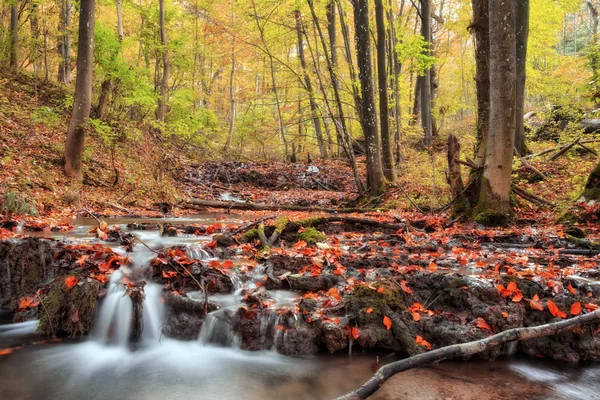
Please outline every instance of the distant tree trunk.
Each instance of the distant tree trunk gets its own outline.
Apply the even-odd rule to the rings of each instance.
[[[11,69],[16,69],[18,66],[18,53],[19,39],[18,35],[19,19],[19,10],[18,1],[14,0],[14,3],[11,8],[10,31],[11,38],[10,49],[10,59],[9,64]]]
[[[295,11],[295,15],[297,36],[297,48],[305,85],[309,97],[309,101],[312,117],[313,124],[321,158],[325,159],[328,157],[327,148],[324,142],[318,110],[317,103],[315,99],[312,83],[308,74],[304,52],[303,31],[303,24],[301,20],[301,15],[300,11]]]
[[[84,139],[90,114],[92,95],[92,73],[94,38],[94,32],[95,20],[94,16],[95,6],[95,0],[81,0],[79,23],[78,38],[77,72],[74,102],[72,114],[67,134],[65,149],[65,174],[70,177],[80,180],[82,179],[82,157],[84,146]]]
[[[475,55],[476,67],[476,74],[475,78],[476,82],[477,108],[477,146],[474,158],[474,162],[478,165],[483,165],[485,161],[486,146],[489,128],[490,108],[490,76],[489,55],[490,49],[489,6],[487,0],[472,0],[473,14],[473,21],[471,28],[474,33],[476,49]]]
[[[67,84],[71,82],[71,70],[70,63],[71,39],[69,31],[69,25],[71,20],[72,10],[72,6],[69,0],[61,0],[61,11],[59,27],[59,39],[58,48],[60,59],[58,69],[58,81]]]
[[[427,69],[424,75],[420,77],[420,89],[421,121],[424,132],[424,142],[427,146],[431,143],[433,136],[431,113],[431,70]],[[431,37],[431,0],[421,0],[421,34],[428,47],[425,51],[426,55],[430,55]]]
[[[480,189],[478,205],[478,212],[482,222],[495,223],[503,223],[513,215],[510,203],[511,180],[516,118],[516,15],[517,7],[515,1],[497,0],[488,0],[490,14],[489,21],[490,43],[489,59],[490,71],[490,117],[483,177]]]
[[[392,149],[392,140],[389,125],[389,108],[387,66],[386,55],[387,51],[386,40],[385,13],[382,0],[375,0],[375,10],[377,38],[377,66],[378,80],[379,102],[379,109],[381,133],[382,156],[383,172],[386,179],[393,182],[395,180],[394,159]]]
[[[116,0],[117,21],[117,30],[119,41],[122,42],[124,37],[123,27],[122,6],[122,0]]]
[[[232,144],[234,135],[235,127],[236,110],[235,93],[235,86],[234,88],[235,78],[236,61],[235,54],[235,36],[232,36],[231,43],[231,69],[229,83],[230,111],[230,118],[229,129],[225,146],[224,151],[228,151]],[[235,15],[232,3],[232,11],[231,15],[232,21],[232,26],[235,26]]]
[[[394,152],[395,165],[399,167],[401,160],[401,122],[400,89],[399,79],[401,71],[401,65],[398,58],[398,54],[396,48],[397,42],[394,13],[392,8],[393,0],[390,0],[389,11],[390,41],[392,64],[392,90],[394,101],[394,119],[395,123],[394,132],[394,144],[393,148]],[[404,0],[402,0],[399,14],[401,17],[404,6]]]
[[[329,0],[327,7],[326,18],[327,16],[327,27],[329,42],[330,53],[330,57],[331,63],[334,69],[337,69],[338,62],[337,45],[336,17],[336,6],[334,0]],[[338,148],[337,152],[339,156],[342,143],[338,134],[337,140],[338,144]],[[332,116],[332,120],[335,125],[339,124],[338,116]],[[339,91],[339,82],[337,79],[332,84],[338,86],[333,89]]]
[[[163,65],[162,78],[160,86],[160,93],[158,101],[157,114],[157,119],[162,122],[164,122],[167,112],[168,92],[169,88],[168,86],[169,82],[170,66],[166,29],[165,14],[165,0],[159,0],[159,19],[162,53],[162,61]]]
[[[369,20],[368,0],[353,0],[355,23],[355,38],[362,98],[363,120],[363,129],[366,145],[367,167],[367,185],[372,195],[376,195],[383,190],[384,182],[384,178],[381,157],[381,143],[378,130],[374,94],[372,66],[371,62]]]
[[[516,95],[516,118],[515,147],[520,155],[524,155],[527,151],[525,140],[524,121],[524,106],[525,94],[526,72],[527,45],[529,33],[529,8],[530,10],[529,0],[517,0],[516,29],[516,68],[517,72]]]
[[[340,92],[338,78],[334,69],[334,65],[332,59],[328,54],[327,47],[323,33],[318,22],[318,18],[314,8],[314,4],[312,0],[307,0],[315,26],[317,30],[326,61],[328,73],[333,85],[334,98],[338,114],[338,118],[333,118],[334,113],[328,101],[322,80],[318,74],[320,86],[323,93],[328,111],[332,118],[335,127],[338,140],[343,150],[352,170],[355,182],[360,195],[364,194],[365,188],[357,169],[356,162],[352,147],[352,138],[347,126]],[[345,26],[343,22],[343,10],[338,2],[341,25]],[[314,53],[310,52],[314,60]],[[343,27],[342,32],[347,31]],[[309,44],[309,50],[311,49]]]
[[[105,115],[109,100],[110,91],[112,86],[110,77],[108,77],[101,83],[100,93],[97,106],[94,113],[96,118],[103,120]]]
[[[599,13],[598,8],[591,0],[587,0],[586,3],[590,12],[591,17],[592,21],[591,34],[592,34],[591,39],[592,51],[590,55],[590,64],[592,71],[593,76],[592,79],[594,83],[594,88],[593,99],[596,104],[600,96],[599,90],[600,85],[598,81],[599,73],[599,69],[600,57],[597,46],[598,40]]]
[[[33,0],[30,4],[30,8],[31,12],[30,17],[30,23],[32,39],[32,62],[34,74],[37,76],[39,75],[41,67],[40,46],[40,35],[39,12],[39,4]]]

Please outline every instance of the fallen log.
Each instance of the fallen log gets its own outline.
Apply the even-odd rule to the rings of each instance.
[[[304,211],[315,212],[338,213],[360,213],[377,212],[377,209],[353,208],[327,208],[316,206],[279,205],[275,204],[264,204],[245,202],[222,201],[214,200],[203,200],[191,199],[186,202],[186,204],[194,206],[233,210],[273,211],[283,210],[288,211]]]
[[[581,138],[577,138],[576,140],[564,146],[548,160],[553,161],[555,160],[565,153],[574,146],[579,143],[580,139]]]
[[[532,193],[526,191],[522,189],[515,184],[513,184],[512,187],[513,192],[520,197],[540,207],[544,205],[551,206],[555,205],[549,201],[538,196]]]
[[[541,152],[529,155],[522,157],[525,159],[529,159],[537,157],[553,152],[562,148],[564,146],[559,146],[551,148],[541,151]],[[581,140],[577,143],[579,144],[587,144],[600,142],[600,139],[591,139],[587,140]]]
[[[538,326],[510,329],[477,341],[447,346],[391,363],[380,368],[375,375],[360,387],[352,392],[337,398],[336,400],[361,400],[366,399],[375,393],[389,378],[403,371],[457,357],[466,357],[489,350],[506,343],[518,341],[523,341],[545,337],[560,333],[569,329],[596,321],[600,319],[600,308],[596,311],[573,318]]]

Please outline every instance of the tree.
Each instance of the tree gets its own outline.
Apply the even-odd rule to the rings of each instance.
[[[367,185],[371,194],[376,195],[382,191],[385,182],[384,177],[381,158],[381,142],[378,130],[377,122],[370,48],[370,40],[368,0],[353,0],[355,24],[355,39],[362,98],[361,106],[362,110],[362,126],[365,138],[366,146],[367,168]]]
[[[420,78],[420,94],[421,116],[422,127],[424,131],[424,142],[427,146],[430,144],[433,137],[433,132],[431,110],[431,103],[432,99],[431,94],[431,70],[429,67]],[[421,34],[426,44],[427,48],[425,52],[428,57],[431,52],[430,48],[431,44],[431,0],[421,0]]]
[[[516,81],[517,77],[516,66],[516,2],[501,0],[489,0],[489,21],[490,43],[489,51],[490,85],[490,110],[489,129],[486,146],[485,161],[478,202],[478,214],[486,222],[500,223],[509,219],[512,215],[510,201],[512,166],[516,125]]]
[[[19,1],[15,0],[11,7],[10,32],[11,37],[10,50],[10,65],[9,63],[11,69],[16,69],[18,65],[18,57],[19,37],[18,33],[19,21],[19,9],[18,2]]]
[[[71,21],[72,7],[70,0],[61,0],[59,31],[59,40],[57,48],[60,56],[60,60],[58,66],[58,81],[67,84],[71,82],[70,52],[71,44],[71,39],[68,27]]]
[[[65,147],[65,174],[70,177],[80,180],[82,179],[82,158],[84,147],[84,140],[90,114],[92,98],[92,81],[93,75],[92,71],[93,57],[95,20],[94,16],[95,8],[95,0],[81,0],[78,35],[77,72],[73,109],[68,129]]]
[[[517,82],[516,83],[516,118],[515,147],[520,155],[524,155],[527,151],[525,142],[524,121],[524,104],[525,94],[526,72],[527,45],[529,33],[529,0],[517,0],[516,43]]]
[[[160,86],[160,92],[158,100],[157,115],[157,120],[164,123],[167,111],[167,106],[169,85],[170,63],[166,30],[165,13],[165,0],[159,0],[159,22],[162,51],[162,78]]]
[[[394,163],[394,157],[392,147],[392,141],[389,123],[389,113],[388,82],[386,56],[387,48],[386,43],[385,12],[382,0],[375,0],[376,32],[377,30],[377,66],[379,99],[379,109],[381,133],[382,157],[383,171],[385,178],[393,182],[395,178]]]

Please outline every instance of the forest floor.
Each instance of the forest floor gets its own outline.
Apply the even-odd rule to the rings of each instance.
[[[118,243],[127,249],[142,245],[126,230],[100,222],[94,231],[97,243],[70,244],[46,238],[26,238],[34,231],[69,231],[73,216],[180,216],[215,210],[225,219],[230,211],[190,208],[189,199],[221,200],[275,205],[273,211],[235,211],[237,223],[158,223],[130,226],[129,230],[159,230],[162,236],[195,236],[216,260],[192,259],[180,246],[159,250],[151,264],[152,280],[164,285],[166,302],[172,305],[164,330],[181,339],[195,338],[206,313],[219,307],[205,299],[201,307],[186,294],[201,289],[211,294],[233,292],[231,274],[250,284],[244,294],[242,307],[221,317],[241,338],[241,348],[254,350],[274,347],[283,354],[304,355],[323,350],[340,351],[354,342],[361,346],[413,355],[430,349],[481,338],[511,328],[536,325],[595,310],[600,296],[600,224],[595,219],[574,228],[555,222],[561,211],[577,197],[597,157],[583,150],[574,150],[552,162],[541,156],[528,161],[546,176],[544,180],[521,165],[514,174],[516,184],[553,204],[541,208],[516,197],[514,226],[490,229],[471,222],[452,220],[445,207],[451,200],[445,180],[445,152],[425,152],[406,146],[399,179],[382,197],[360,204],[349,167],[339,160],[305,163],[202,161],[189,156],[174,144],[161,144],[144,128],[127,125],[139,134],[111,144],[94,131],[87,136],[84,185],[74,186],[63,177],[60,163],[68,116],[64,111],[65,93],[58,87],[42,84],[35,86],[25,75],[0,77],[0,175],[4,208],[11,200],[20,207],[35,206],[36,216],[20,216],[5,209],[1,237],[18,239],[0,241],[0,258],[9,266],[0,272],[0,305],[15,311],[15,321],[38,316],[54,324],[41,326],[45,333],[75,336],[90,331],[97,300],[104,295],[109,275],[130,261],[110,248]],[[527,355],[572,361],[600,359],[599,324],[520,344],[520,350]],[[353,214],[276,210],[278,205],[364,208]],[[282,289],[298,292],[294,311],[277,309],[272,293]],[[261,323],[277,315],[273,334],[265,340]],[[533,152],[560,144],[550,142],[531,144]],[[131,297],[144,288],[127,281]],[[495,359],[501,352],[494,350],[481,356]],[[55,307],[50,312],[39,306],[51,301]]]

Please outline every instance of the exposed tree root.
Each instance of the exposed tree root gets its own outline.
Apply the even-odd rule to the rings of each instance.
[[[593,312],[573,318],[534,327],[510,329],[484,339],[466,343],[448,346],[407,358],[384,366],[377,371],[374,376],[358,389],[339,398],[336,400],[359,400],[366,399],[375,393],[390,378],[398,373],[421,366],[456,357],[465,357],[486,351],[509,342],[529,340],[553,335],[600,319],[600,309]]]

